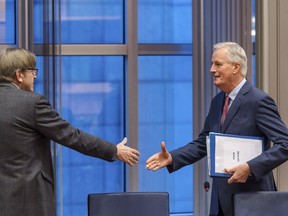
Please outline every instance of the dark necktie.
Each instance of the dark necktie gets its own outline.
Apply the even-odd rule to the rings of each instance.
[[[225,100],[222,113],[221,120],[221,121],[222,126],[224,122],[228,111],[229,101],[229,97],[227,94],[225,97]]]

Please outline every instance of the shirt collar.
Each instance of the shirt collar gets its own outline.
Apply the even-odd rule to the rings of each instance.
[[[236,97],[242,87],[245,83],[246,82],[246,78],[244,78],[232,91],[232,93],[231,91],[229,95],[228,93],[229,98],[233,101]]]
[[[17,88],[20,89],[19,86],[17,86],[14,82],[10,82]]]

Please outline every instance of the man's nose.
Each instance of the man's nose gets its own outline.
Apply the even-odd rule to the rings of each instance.
[[[210,72],[213,72],[211,73],[215,72],[215,68],[213,63],[210,68]]]

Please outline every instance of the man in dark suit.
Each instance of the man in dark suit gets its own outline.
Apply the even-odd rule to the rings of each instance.
[[[194,163],[207,155],[206,148],[206,136],[211,132],[216,132],[228,134],[251,136],[260,136],[264,138],[264,152],[257,157],[238,166],[224,170],[233,175],[229,178],[222,178],[224,177],[213,178],[213,185],[210,211],[210,215],[218,215],[233,216],[233,198],[234,194],[240,192],[263,191],[276,191],[272,170],[284,162],[288,159],[288,132],[287,128],[281,119],[274,101],[269,95],[252,86],[250,82],[245,79],[247,68],[247,60],[245,52],[237,43],[226,42],[215,44],[212,59],[211,72],[214,77],[214,84],[222,91],[215,96],[212,100],[209,112],[206,118],[204,126],[198,138],[184,146],[170,152],[167,151],[164,141],[161,144],[162,151],[153,155],[147,160],[146,165],[147,169],[155,171],[166,166],[171,173],[187,165]],[[229,96],[228,111],[225,120],[221,123],[225,95]]]
[[[131,165],[138,163],[139,151],[126,146],[127,139],[125,137],[119,144],[115,145],[98,137],[93,136],[74,127],[60,117],[58,113],[54,110],[44,96],[34,93],[34,80],[37,76],[36,61],[34,54],[24,49],[16,48],[8,48],[0,51],[0,164],[0,216],[51,216],[56,215],[54,196],[54,181],[50,145],[50,140],[54,141],[89,156],[96,157],[111,162],[118,159]]]

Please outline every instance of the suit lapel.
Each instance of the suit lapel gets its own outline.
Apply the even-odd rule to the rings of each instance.
[[[237,113],[243,100],[245,99],[245,94],[250,90],[251,86],[250,82],[248,81],[246,81],[242,88],[240,90],[232,104],[227,114],[226,118],[222,127],[222,128],[221,132],[224,133],[228,127],[231,121]]]

